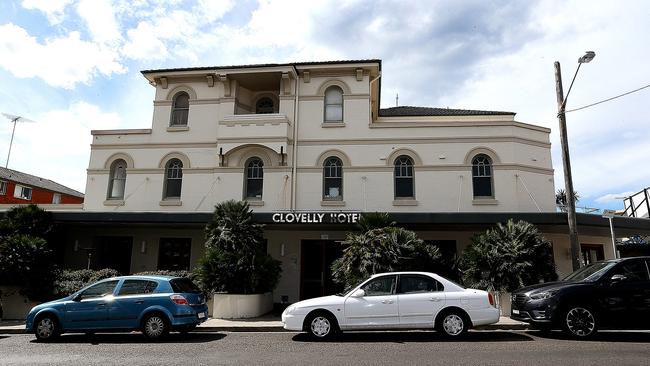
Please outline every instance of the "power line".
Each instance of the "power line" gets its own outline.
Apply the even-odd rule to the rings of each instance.
[[[650,84],[644,86],[639,88],[619,95],[603,100],[584,106],[577,108],[569,110],[566,110],[565,113],[573,112],[576,111],[591,107],[599,104],[619,98],[628,95],[642,90],[650,87]]]

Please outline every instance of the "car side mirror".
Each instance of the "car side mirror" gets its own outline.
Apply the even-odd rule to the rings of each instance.
[[[73,296],[72,301],[78,302],[81,301],[82,297],[82,296],[80,293]]]
[[[611,283],[614,284],[627,280],[627,278],[625,275],[619,274],[614,274],[610,279]]]
[[[363,289],[359,289],[352,293],[351,297],[360,298],[365,296],[365,291]]]

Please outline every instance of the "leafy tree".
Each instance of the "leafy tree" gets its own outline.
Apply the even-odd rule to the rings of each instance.
[[[396,222],[392,220],[390,214],[383,212],[376,212],[372,213],[363,213],[357,222],[357,227],[363,232],[367,232],[374,229],[377,229],[396,225]]]
[[[464,251],[460,262],[464,283],[470,286],[497,292],[511,292],[521,287],[547,281],[557,280],[553,258],[552,246],[541,234],[535,226],[527,222],[509,220],[506,224],[499,223],[493,228],[473,237],[471,245]]]
[[[277,284],[281,271],[280,262],[272,258],[265,252],[263,244],[263,225],[254,223],[252,212],[247,202],[230,200],[216,205],[212,221],[206,225],[206,252],[199,262],[196,273],[206,292],[223,292],[245,294],[270,292]]]
[[[15,234],[31,235],[32,236],[47,239],[54,226],[51,213],[38,207],[35,203],[25,206],[16,206],[7,211],[6,215],[0,222],[0,236],[5,236]]]
[[[558,189],[555,194],[556,204],[560,209],[562,212],[566,212],[568,203],[567,198],[566,191],[563,189]],[[574,191],[574,195],[573,196],[576,203],[579,201],[580,197],[578,193]]]
[[[343,284],[348,287],[356,284],[376,273],[405,270],[435,271],[439,265],[440,253],[436,246],[427,244],[417,237],[414,232],[398,227],[389,226],[389,227],[376,228],[362,233],[350,233],[342,244],[344,247],[342,256],[332,263],[332,274],[335,282]]]
[[[0,238],[0,284],[12,286],[20,286],[22,294],[35,301],[46,300],[50,299],[52,295],[52,290],[56,266],[52,259],[52,252],[47,248],[47,243],[44,239],[32,236],[20,234],[15,234]]]

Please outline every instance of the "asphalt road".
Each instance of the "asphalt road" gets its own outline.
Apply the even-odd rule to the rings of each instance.
[[[161,343],[147,343],[140,334],[63,335],[56,343],[46,344],[36,343],[32,335],[0,335],[0,365],[50,365],[54,364],[79,365],[183,365],[247,364],[259,366],[277,364],[306,365],[423,365],[548,365],[647,365],[650,361],[650,332],[628,333],[600,333],[594,340],[578,341],[565,339],[559,334],[543,335],[537,332],[501,331],[472,331],[462,341],[446,341],[433,332],[412,332],[390,333],[381,332],[345,334],[331,342],[312,342],[303,334],[285,332],[271,333],[196,333],[185,336],[173,333]]]

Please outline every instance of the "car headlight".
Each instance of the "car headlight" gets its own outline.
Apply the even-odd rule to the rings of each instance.
[[[553,296],[554,296],[557,291],[544,291],[539,293],[533,294],[530,295],[530,298],[534,300],[539,300],[551,298]]]
[[[286,314],[289,314],[293,312],[296,308],[296,306],[294,305],[292,305],[288,307],[285,311]]]

